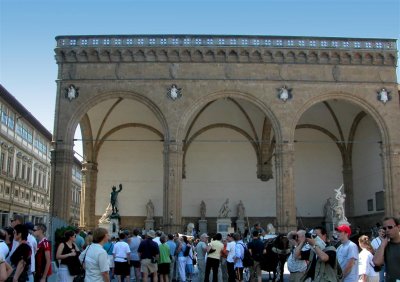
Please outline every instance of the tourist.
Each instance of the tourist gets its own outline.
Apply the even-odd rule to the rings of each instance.
[[[372,240],[371,244],[373,249],[374,249],[374,253],[377,251],[380,246],[382,242],[385,237],[385,231],[382,226],[378,223],[377,223],[375,228],[378,230],[376,231],[378,236]],[[380,276],[379,280],[380,282],[384,282],[385,276],[385,268],[383,264],[381,267],[380,265],[379,278]]]
[[[13,271],[13,268],[6,262],[4,258],[0,258],[0,281],[6,281],[9,277]]]
[[[351,235],[351,228],[347,225],[341,225],[335,229],[340,232],[338,236],[341,243],[337,250],[337,258],[343,273],[343,282],[353,282],[358,280],[358,258],[359,260],[358,248],[356,244],[349,240],[349,238]]]
[[[222,237],[221,233],[217,233],[212,240],[207,248],[207,252],[208,254],[206,264],[205,277],[204,281],[209,282],[209,278],[211,270],[213,271],[213,280],[211,281],[218,281],[218,270],[220,261],[221,251],[223,248]]]
[[[85,240],[80,234],[80,230],[81,232],[80,228],[75,228],[75,230],[74,231],[76,236],[75,243],[77,246],[79,250],[80,251],[82,252],[83,251],[83,247],[85,244]]]
[[[0,229],[0,259],[2,259],[4,260],[7,256],[9,252],[9,248],[6,242],[8,234],[6,230],[2,229]]]
[[[222,281],[224,282],[226,282],[228,281],[228,277],[227,260],[228,252],[227,247],[228,243],[227,239],[223,239],[222,241],[223,245],[223,250],[222,248],[220,262]]]
[[[234,262],[235,252],[236,242],[234,241],[233,234],[231,233],[227,235],[227,249],[226,247],[227,255],[226,261],[227,265],[228,279],[229,282],[235,282],[236,278],[234,267],[235,261]]]
[[[10,224],[13,229],[14,229],[15,226],[20,224],[24,224],[24,217],[18,214],[14,214],[12,218],[10,218]],[[6,261],[10,264],[10,258],[18,246],[18,241],[17,241],[14,236],[13,238],[10,250],[8,257],[6,257]],[[13,234],[15,234],[14,231]]]
[[[248,249],[254,261],[254,263],[252,267],[250,267],[250,276],[253,278],[257,277],[257,280],[260,282],[262,281],[261,267],[260,263],[262,259],[264,251],[264,244],[260,238],[260,235],[259,230],[254,230],[252,234],[252,241],[248,243]]]
[[[200,236],[200,240],[196,246],[195,251],[196,249],[197,257],[198,277],[198,282],[203,282],[205,277],[205,272],[206,262],[205,257],[207,253],[207,249],[208,241],[209,236],[205,233],[204,233]]]
[[[186,263],[185,267],[186,277],[187,281],[192,281],[193,273],[194,273],[193,260],[194,255],[193,251],[193,247],[189,240],[188,240],[187,236],[183,236],[184,242],[186,244],[187,250],[185,253],[189,254],[186,257]]]
[[[69,230],[64,233],[64,242],[60,243],[57,249],[56,257],[59,261],[58,276],[58,282],[72,282],[75,276],[80,273],[80,265],[78,257],[80,253],[75,243],[74,244],[75,238],[75,231]]]
[[[360,277],[359,281],[366,282],[378,282],[379,280],[379,273],[374,271],[374,265],[372,261],[374,251],[369,240],[368,236],[364,235],[363,235],[358,238],[359,245],[362,250],[359,254],[359,262],[358,267],[359,277]]]
[[[117,277],[119,282],[124,281],[125,281],[125,277],[126,278],[128,282],[130,281],[130,248],[127,242],[124,241],[126,237],[125,233],[121,232],[120,234],[119,232],[119,238],[120,240],[114,245],[113,249],[114,263],[115,267],[114,269],[114,273]]]
[[[161,244],[157,247],[159,247],[159,253],[158,268],[158,272],[160,275],[160,282],[168,282],[169,280],[170,265],[171,263],[170,254],[170,250],[169,245],[165,242],[167,242],[167,237],[164,233],[160,236],[160,240]]]
[[[387,282],[395,282],[396,280],[400,280],[400,269],[399,265],[400,259],[400,222],[398,218],[392,217],[386,217],[383,221],[383,228],[385,232],[385,237],[382,241],[381,245],[376,252],[373,259],[373,263],[378,266],[385,264],[386,276],[385,278]]]
[[[157,260],[159,256],[159,248],[157,243],[152,240],[155,236],[155,230],[149,230],[146,235],[146,239],[141,241],[138,250],[139,256],[141,260],[141,271],[143,275],[143,282],[148,282],[148,275],[151,274],[152,276],[153,282],[157,282],[158,278],[157,274],[158,270]]]
[[[174,240],[174,235],[172,234],[168,234],[168,241],[165,243],[169,246],[170,252],[170,260],[171,260],[170,264],[169,279],[173,280],[174,271],[174,267],[176,259],[175,255],[176,249],[176,244]]]
[[[114,263],[113,250],[115,242],[115,237],[109,238],[111,236],[108,236],[109,240],[103,245],[103,248],[106,252],[108,256],[108,261],[110,270],[109,271],[109,275],[111,281],[114,277]]]
[[[51,244],[45,236],[47,229],[46,225],[42,223],[39,223],[34,226],[33,232],[34,230],[34,235],[39,242],[38,244],[37,251],[35,255],[35,269],[34,282],[42,282],[47,281],[48,277],[52,274],[51,261]]]
[[[287,266],[290,273],[289,280],[290,282],[299,281],[304,277],[306,277],[307,264],[306,260],[311,261],[310,256],[310,246],[307,244],[305,235],[307,231],[303,230],[296,231],[290,231],[287,236],[289,240],[289,242],[292,246],[290,254],[287,261]],[[304,256],[307,259],[303,259]]]
[[[234,267],[236,276],[236,280],[240,282],[243,281],[243,260],[244,256],[245,246],[239,233],[234,233],[233,236],[234,239],[236,244],[235,247],[235,254],[234,259],[235,263]]]
[[[102,281],[106,282],[110,282],[109,271],[109,263],[108,256],[107,252],[103,248],[104,244],[109,241],[109,235],[107,229],[103,228],[96,228],[93,232],[93,243],[86,248],[84,252],[80,254],[79,258],[81,262],[84,262],[85,270],[85,282],[98,282]]]
[[[13,281],[28,281],[28,273],[30,270],[31,258],[32,252],[31,248],[28,243],[27,239],[28,235],[28,230],[26,226],[22,224],[19,224],[14,227],[14,239],[18,242],[18,246],[10,257],[11,265],[14,272]]]
[[[189,251],[187,243],[187,237],[185,236],[181,236],[183,237],[179,238],[180,242],[180,244],[178,248],[178,271],[180,279],[180,281],[186,281],[186,262]],[[186,255],[185,257],[185,253],[186,251]]]
[[[140,258],[138,253],[138,249],[140,244],[142,240],[140,236],[139,237],[140,232],[139,229],[134,229],[132,233],[132,236],[129,241],[130,253],[130,257],[131,277],[135,277],[136,281],[139,281],[141,277],[140,264]]]
[[[33,232],[34,226],[32,222],[26,222],[25,225],[28,229],[28,235],[27,240],[28,244],[31,248],[32,253],[31,260],[30,270],[28,272],[28,276],[29,282],[33,282],[34,281],[35,265],[35,256],[37,249],[37,242],[34,236],[33,237]]]

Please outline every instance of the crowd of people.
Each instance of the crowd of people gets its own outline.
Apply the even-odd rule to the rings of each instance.
[[[196,280],[201,282],[216,281],[245,281],[243,277],[245,253],[249,253],[253,264],[247,267],[251,281],[262,281],[261,264],[266,253],[265,240],[273,239],[273,234],[267,234],[258,223],[249,232],[250,237],[242,238],[241,233],[229,233],[224,239],[219,232],[210,238],[206,232],[197,237],[174,234],[165,234],[160,231],[149,230],[144,234],[137,229],[120,232],[118,238],[111,238],[106,229],[97,228],[83,238],[79,229],[65,231],[64,240],[57,246],[55,257],[58,262],[57,281],[72,282],[84,269],[86,282],[111,281],[115,279],[120,282],[130,280],[161,282],[175,281],[184,282],[193,280],[196,268]],[[352,232],[348,224],[336,227],[337,241],[330,241],[324,227],[318,226],[310,230],[295,230],[288,233],[289,248],[287,266],[290,273],[288,281],[315,281],[376,282],[380,281],[397,282],[400,278],[400,221],[393,217],[386,217],[379,228],[377,237],[372,239],[365,235],[359,236],[356,243],[350,240]],[[51,262],[51,245],[46,236],[47,226],[41,223],[34,224],[24,221],[22,216],[14,215],[9,228],[0,229],[0,281],[38,281],[45,282],[52,273]]]
[[[51,262],[51,245],[46,236],[47,226],[41,223],[34,224],[30,222],[24,222],[24,217],[20,215],[14,215],[10,220],[10,226],[0,229],[0,281],[15,282],[27,281],[34,282],[45,282],[52,273]]]

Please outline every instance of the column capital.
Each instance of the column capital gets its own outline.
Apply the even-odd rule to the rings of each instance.
[[[95,162],[83,162],[82,165],[82,172],[85,173],[89,171],[95,171],[97,172],[98,171],[97,166],[99,165]]]

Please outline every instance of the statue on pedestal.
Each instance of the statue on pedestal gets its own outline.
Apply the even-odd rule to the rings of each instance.
[[[147,219],[153,219],[154,217],[154,206],[151,200],[149,200],[149,201],[146,205]]]
[[[237,216],[239,220],[243,220],[245,215],[245,208],[242,201],[240,199],[240,201],[237,207]]]
[[[325,206],[324,204],[323,210],[324,218],[325,222],[330,223],[328,222],[333,222],[334,205],[333,200],[330,196],[326,201]]]
[[[221,207],[219,213],[219,218],[227,218],[229,214],[230,210],[228,204],[229,204],[229,200],[228,197]]]
[[[112,187],[112,192],[110,194],[110,202],[112,209],[112,214],[118,214],[119,209],[118,208],[118,195],[122,190],[122,184],[119,184],[119,190],[117,191],[115,186]]]
[[[112,207],[110,202],[107,207],[105,212],[99,220],[99,224],[106,224],[110,223],[110,217],[112,213]]]
[[[202,200],[201,204],[200,205],[200,213],[201,219],[203,219],[204,220],[206,216],[206,205],[204,201]]]
[[[348,223],[347,219],[345,216],[345,209],[344,204],[346,196],[345,194],[341,192],[342,187],[343,189],[343,183],[338,189],[334,189],[336,193],[335,197],[336,201],[335,212],[335,217],[337,220],[336,224],[343,224]]]

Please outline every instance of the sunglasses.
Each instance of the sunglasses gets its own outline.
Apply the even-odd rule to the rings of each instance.
[[[14,222],[15,220],[16,219],[11,219],[10,222]]]
[[[34,232],[38,230],[39,229],[34,229],[31,231],[35,231]]]
[[[394,228],[396,226],[393,225],[389,225],[391,226],[383,227],[381,228],[386,231],[386,230],[390,230]]]

